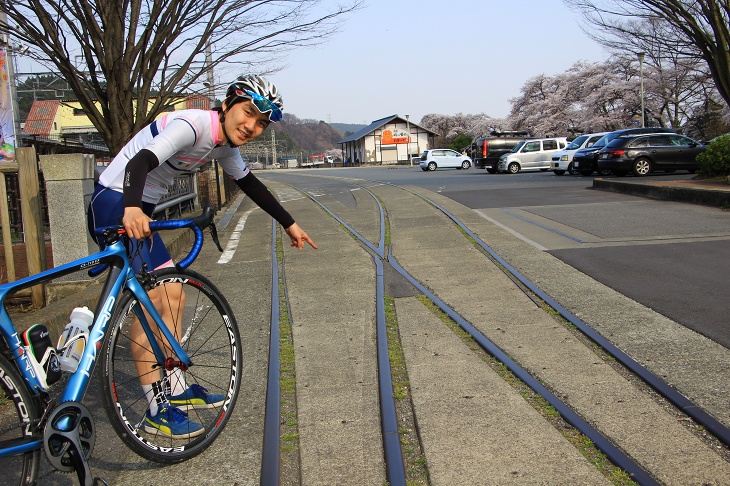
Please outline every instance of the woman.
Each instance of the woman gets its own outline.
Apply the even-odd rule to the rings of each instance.
[[[150,233],[149,225],[156,205],[178,173],[195,171],[213,158],[249,197],[283,226],[293,245],[301,250],[306,243],[316,249],[316,245],[268,190],[249,170],[237,147],[257,138],[271,122],[281,120],[283,103],[276,87],[260,76],[239,77],[230,87],[219,110],[182,110],[169,113],[143,129],[128,142],[101,175],[89,206],[88,217],[89,230],[94,238],[96,228],[118,224],[120,219],[137,250],[137,241],[141,242],[141,250],[132,263],[136,272],[145,264],[148,270],[174,266],[173,261],[159,235]],[[176,370],[162,378],[158,368],[152,369],[154,358],[145,346],[137,344],[131,348],[141,383],[149,404],[144,423],[146,432],[178,438],[187,438],[202,434],[204,430],[200,424],[188,420],[185,410],[192,408],[208,408],[222,405],[224,395],[212,394],[197,384],[186,385],[182,372]],[[176,315],[184,306],[184,296],[180,285],[169,284],[150,290],[150,297],[166,323],[175,332]],[[145,343],[147,338],[136,320],[131,329],[133,343]]]

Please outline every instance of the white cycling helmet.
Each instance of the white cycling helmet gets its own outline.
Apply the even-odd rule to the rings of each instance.
[[[251,100],[261,113],[269,112],[269,117],[271,121],[278,121],[282,118],[283,100],[275,85],[271,83],[263,77],[257,75],[241,76],[233,83],[229,87],[227,91],[225,100],[227,109],[240,101]]]

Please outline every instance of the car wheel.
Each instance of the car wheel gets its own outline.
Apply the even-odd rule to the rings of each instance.
[[[627,171],[623,170],[615,170],[613,171],[614,175],[615,175],[619,177],[624,177],[627,173]]]
[[[513,174],[515,174],[519,172],[520,171],[520,167],[518,163],[514,162],[513,162],[508,165],[508,173]]]
[[[566,171],[564,170],[554,170],[554,174],[558,176],[560,176],[564,175]]]
[[[592,170],[581,170],[580,173],[581,175],[586,176],[590,176],[593,172]]]
[[[633,174],[640,177],[648,175],[651,171],[651,164],[650,160],[646,158],[640,157],[633,162],[632,168]]]
[[[612,174],[613,172],[612,170],[608,169],[599,169],[598,172],[599,175],[603,176],[607,176]]]
[[[497,173],[497,169],[495,168],[488,168],[486,169],[488,173],[493,174]]]
[[[464,169],[469,169],[471,165],[470,164],[468,161],[463,161],[461,165],[461,168]]]
[[[567,170],[570,175],[574,175],[578,173],[578,171],[574,169],[573,164],[571,161],[568,166]]]
[[[437,167],[436,163],[434,162],[430,162],[427,167],[429,171],[435,171]]]

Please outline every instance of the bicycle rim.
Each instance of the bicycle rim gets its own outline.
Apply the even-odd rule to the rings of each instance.
[[[39,417],[37,403],[12,365],[2,356],[0,356],[0,448],[6,448],[11,442],[16,444],[24,439],[40,440],[40,436],[35,430]],[[34,484],[39,471],[41,448],[24,454],[1,458],[0,465],[4,484],[12,484],[25,485]]]
[[[139,303],[130,291],[124,291],[106,337],[102,354],[105,362],[104,371],[100,374],[104,405],[113,427],[122,440],[137,454],[149,460],[162,463],[172,463],[185,460],[198,454],[210,446],[225,426],[234,407],[240,386],[242,363],[240,338],[237,324],[228,304],[217,288],[204,277],[189,270],[164,269],[156,273],[156,286],[166,295],[169,289],[182,285],[185,297],[179,325],[172,327],[179,342],[194,364],[183,373],[186,385],[197,384],[205,388],[211,394],[224,395],[223,405],[207,408],[189,408],[187,412],[189,421],[202,425],[206,431],[195,438],[175,439],[161,433],[148,433],[143,426],[148,403],[141,386],[135,362],[131,352],[131,328],[134,317],[133,308]],[[152,372],[166,384],[172,385],[173,377],[157,366]],[[138,343],[149,348],[149,342],[142,343]]]

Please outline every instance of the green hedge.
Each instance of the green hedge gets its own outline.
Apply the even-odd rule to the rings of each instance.
[[[714,139],[710,142],[705,151],[697,156],[697,160],[699,164],[699,173],[710,177],[723,176],[730,176],[730,134],[726,134]]]

